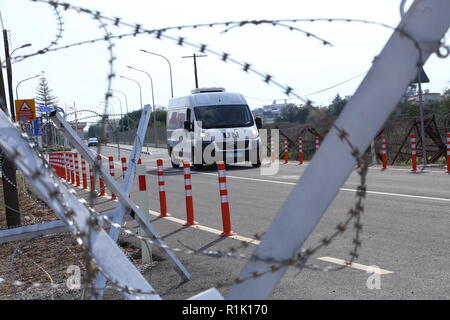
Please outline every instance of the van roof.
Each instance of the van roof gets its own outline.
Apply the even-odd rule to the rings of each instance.
[[[171,99],[168,106],[169,109],[178,107],[197,106],[222,105],[238,105],[247,104],[246,100],[241,94],[221,91],[220,92],[214,91],[204,91],[185,96]],[[220,89],[218,88],[207,88],[210,89]]]
[[[225,92],[225,88],[221,87],[210,87],[208,88],[198,88],[191,90],[191,94],[205,93],[214,92]]]

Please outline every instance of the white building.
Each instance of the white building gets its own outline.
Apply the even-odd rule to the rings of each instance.
[[[264,123],[274,123],[276,119],[280,117],[282,110],[288,105],[285,103],[281,104],[277,104],[274,100],[273,103],[254,110],[253,113],[256,117],[257,116],[261,117]]]

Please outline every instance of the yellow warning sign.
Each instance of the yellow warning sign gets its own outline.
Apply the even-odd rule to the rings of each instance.
[[[21,121],[19,122],[27,121],[36,120],[36,116],[35,101],[34,99],[26,99],[24,100],[15,100],[16,116],[16,121]]]

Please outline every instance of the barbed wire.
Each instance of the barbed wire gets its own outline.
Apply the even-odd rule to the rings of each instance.
[[[205,250],[201,251],[190,249],[170,248],[166,245],[161,245],[155,242],[152,237],[137,235],[133,231],[111,221],[107,216],[95,215],[93,210],[94,202],[98,195],[94,192],[91,193],[89,210],[92,214],[87,224],[90,228],[99,229],[101,218],[115,228],[119,228],[128,234],[146,242],[186,254],[201,254],[216,258],[257,259],[273,264],[265,271],[253,274],[249,277],[242,279],[236,278],[232,283],[238,283],[259,277],[270,272],[275,272],[284,267],[291,266],[296,267],[301,270],[306,267],[316,270],[328,271],[342,269],[351,264],[358,256],[358,251],[361,246],[360,234],[362,230],[361,217],[364,210],[363,202],[366,196],[366,186],[367,164],[362,158],[358,150],[351,144],[346,131],[333,126],[338,132],[341,140],[348,144],[359,168],[357,169],[360,176],[360,183],[357,189],[357,199],[355,205],[349,210],[347,219],[336,226],[336,231],[321,240],[319,244],[313,247],[302,250],[285,261],[281,261],[253,256],[249,257],[236,252],[249,244],[242,242],[241,246],[229,248],[228,252],[216,250]],[[202,24],[150,30],[145,29],[140,25],[123,22],[120,18],[114,18],[103,16],[100,12],[73,6],[68,3],[46,0],[30,0],[36,2],[47,3],[56,8],[61,7],[65,10],[69,9],[92,16],[100,25],[105,34],[104,38],[85,41],[56,48],[50,48],[57,43],[53,43],[45,52],[15,57],[15,61],[18,62],[37,54],[44,54],[51,51],[56,51],[78,45],[100,41],[106,41],[108,45],[109,59],[109,71],[107,77],[107,89],[105,95],[105,110],[101,122],[101,131],[104,135],[104,125],[106,121],[107,102],[111,95],[110,91],[112,79],[115,78],[114,67],[115,56],[113,51],[114,45],[112,40],[142,34],[154,34],[156,39],[162,39],[169,40],[180,46],[187,46],[198,49],[202,53],[209,53],[217,57],[222,61],[238,66],[245,72],[255,74],[266,82],[282,89],[287,96],[292,95],[310,105],[311,101],[296,94],[293,88],[275,81],[273,76],[257,71],[251,64],[239,61],[233,58],[228,53],[216,51],[205,44],[198,44],[188,41],[183,37],[168,36],[166,32],[170,30],[195,29],[203,27],[225,26],[224,33],[242,26],[269,24],[279,26],[303,33],[308,37],[323,41],[322,45],[331,45],[331,43],[301,29],[287,24],[289,23],[304,22],[358,22],[378,25],[398,31],[413,41],[419,51],[419,65],[421,60],[421,50],[418,42],[406,34],[401,30],[379,23],[355,19],[299,19],[277,20],[251,20],[236,22]],[[78,242],[83,245],[86,268],[85,289],[93,289],[92,281],[96,272],[100,270],[113,285],[111,286],[123,292],[144,294],[139,290],[130,288],[125,284],[120,284],[97,266],[90,252],[91,247],[89,231],[83,233],[78,230],[75,222],[72,218],[73,212],[59,196],[59,183],[55,181],[55,189],[46,190],[54,199],[58,200],[69,223],[75,229],[74,233]],[[349,223],[354,220],[355,235],[352,242],[353,246],[345,266],[320,269],[313,265],[306,265],[306,261],[315,253],[322,248],[327,246],[348,229]],[[117,26],[124,26],[134,29],[133,33],[113,35],[108,31],[108,23]],[[20,161],[20,155],[12,153],[8,155],[12,161]],[[99,173],[100,163],[97,159],[94,166],[95,174]],[[33,179],[41,179],[41,174],[37,172],[33,175]],[[96,154],[101,154],[100,143]],[[66,182],[61,183],[73,191]],[[44,169],[48,171],[48,165],[44,164]],[[38,157],[42,159],[42,155],[38,152]],[[157,292],[153,291],[145,294],[153,294]],[[219,282],[218,287],[224,286]],[[57,181],[53,175],[53,180]]]
[[[73,227],[73,232],[78,243],[84,247],[84,252],[83,258],[85,259],[87,268],[91,268],[91,273],[101,272],[113,287],[118,287],[123,292],[131,294],[136,294],[136,290],[128,287],[126,284],[120,284],[117,280],[113,278],[102,268],[96,264],[94,259],[86,248],[90,249],[89,242],[89,232],[83,232],[79,230],[77,224],[73,218],[74,214],[73,209],[71,209],[61,196],[60,185],[66,185],[71,193],[75,193],[76,191],[54,175],[40,152],[34,148],[36,148],[35,144],[29,142],[29,138],[26,134],[22,133],[21,138],[26,140],[29,146],[36,151],[36,155],[42,162],[42,167],[38,170],[34,171],[28,167],[27,162],[22,159],[23,155],[16,150],[9,146],[3,149],[8,158],[17,165],[27,169],[24,173],[32,179],[40,181],[46,190],[39,190],[40,192],[49,194],[51,198],[55,200],[62,209],[62,212],[67,220],[69,227]],[[100,230],[99,222],[95,215],[91,215],[86,223],[90,227]],[[53,182],[51,188],[42,177],[46,172]],[[92,213],[94,213],[93,209],[87,206],[87,202],[83,199],[78,200]],[[86,291],[93,287],[88,280],[83,283]],[[14,124],[19,132],[19,124]],[[149,292],[148,294],[156,294],[156,292]]]
[[[251,278],[259,277],[268,272],[275,272],[283,265],[289,266],[292,265],[298,265],[296,266],[304,265],[304,261],[306,261],[307,257],[315,252],[325,245],[327,245],[339,234],[345,230],[340,223],[339,232],[334,234],[330,237],[323,240],[321,244],[314,248],[306,250],[304,255],[301,256],[301,264],[298,263],[298,259],[290,259],[285,263],[276,265],[272,265],[269,271],[261,273],[253,274]],[[202,251],[186,250],[178,248],[171,248],[175,252],[182,252],[186,254],[201,254],[216,258],[221,258],[225,257],[243,259],[249,259],[245,256],[236,254],[236,248],[231,248],[229,252],[223,252],[216,250],[206,250]],[[101,217],[106,221],[110,223],[112,227],[120,228],[128,234],[136,237],[141,240],[147,241],[151,241],[152,244],[156,244],[151,238],[134,234],[131,230],[127,229],[120,225],[115,223],[106,216]],[[129,292],[136,292],[140,294],[149,294],[135,289],[129,288],[128,286],[119,284],[112,279],[108,279],[113,282],[113,286],[122,291]],[[84,282],[84,289],[92,289],[91,283],[96,270],[98,270],[96,266],[92,265],[91,267],[91,277]],[[87,264],[91,264],[93,261],[89,250],[90,246],[85,244],[84,257]],[[238,283],[247,280],[245,279],[236,279],[234,283]],[[98,226],[98,218],[97,216],[93,223]],[[166,245],[160,245],[159,247],[171,249]],[[350,260],[351,262],[357,255],[353,254]],[[361,206],[357,206],[356,210],[362,210]],[[345,227],[351,219],[349,219],[344,224]],[[242,244],[241,247],[246,247],[247,245]],[[82,240],[79,236],[77,240]],[[354,239],[358,239],[357,235]],[[150,294],[156,292],[152,291]],[[355,252],[358,247],[357,245]]]
[[[6,173],[2,170],[3,167],[4,155],[2,151],[0,154],[0,173],[3,178],[4,176],[4,180],[19,192],[27,197],[35,203],[44,208],[48,208],[48,206],[44,203],[34,198],[30,193],[26,192],[20,187],[19,187],[11,181],[10,177],[8,177]]]
[[[139,24],[134,24],[125,22],[119,17],[114,18],[105,16],[99,11],[94,11],[85,8],[74,6],[68,3],[61,3],[49,0],[29,0],[34,2],[49,3],[52,5],[62,6],[66,10],[70,9],[81,13],[90,14],[95,20],[103,19],[111,23],[115,26],[125,26],[134,29],[133,35],[137,35],[143,33],[151,34],[156,33],[155,38],[171,40],[180,46],[187,45],[199,50],[199,52],[203,53],[207,52],[219,58],[224,62],[229,62],[242,68],[242,70],[248,73],[252,73],[262,78],[266,83],[270,83],[282,89],[287,96],[292,95],[308,105],[313,104],[310,100],[300,96],[295,93],[292,87],[283,85],[278,82],[273,80],[273,76],[269,74],[265,74],[254,69],[251,64],[238,61],[232,58],[229,53],[216,51],[211,49],[205,44],[196,44],[188,41],[183,37],[174,37],[163,34],[168,30],[180,30],[187,28],[212,27],[221,25],[226,26],[233,24],[230,28],[241,27],[245,25],[252,24],[256,25],[269,23],[275,25],[285,22],[354,22],[377,25],[397,31],[414,42],[414,44],[419,52],[421,62],[421,49],[417,41],[414,39],[403,30],[378,22],[360,19],[334,18],[287,19],[273,20],[247,20],[235,22],[218,22],[206,24],[189,25],[150,30],[144,28]],[[113,34],[106,34],[103,40],[110,41]],[[326,41],[324,45],[329,44]]]

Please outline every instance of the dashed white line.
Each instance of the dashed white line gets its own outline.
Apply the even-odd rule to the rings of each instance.
[[[345,266],[352,268],[382,275],[385,274],[391,274],[395,272],[383,269],[374,266],[375,265],[369,266],[357,263],[347,264],[345,260],[340,259],[331,257],[320,257],[316,259],[323,261]],[[216,229],[201,225],[196,225],[188,227],[218,235],[220,235],[223,231]],[[226,237],[236,240],[245,242],[256,245],[260,244],[259,240],[237,235]],[[179,224],[183,224],[186,222],[183,220],[172,216],[169,216],[162,218]],[[159,216],[160,214],[158,211],[149,210],[149,213],[154,216]],[[110,199],[109,197],[105,196],[98,196],[103,198]],[[112,201],[117,202],[117,199]]]
[[[192,228],[212,233],[218,235],[220,235],[223,231],[219,230],[201,225],[194,225],[189,227]],[[254,239],[237,235],[233,235],[235,236],[230,236],[226,237],[229,238],[250,243],[257,245],[259,245],[261,241]],[[165,219],[176,223],[183,224],[185,223],[185,220],[180,219],[172,216],[170,216],[163,218]],[[159,217],[160,213],[152,210],[149,210],[150,214],[154,215]]]
[[[390,196],[398,197],[413,198],[417,199],[426,200],[441,201],[450,202],[450,198],[433,197],[425,196],[421,196],[408,194],[392,193],[388,192],[372,191],[367,190],[367,194],[374,194]],[[276,184],[294,185],[297,183],[292,182],[280,181],[264,179],[251,178],[238,176],[227,175],[227,178],[231,178],[245,180],[263,182],[275,183]],[[340,188],[341,191],[354,192],[358,191],[356,189],[344,188]],[[217,176],[216,174],[210,173],[200,173],[200,174]]]
[[[374,273],[381,275],[388,274],[392,274],[395,272],[375,267],[374,265],[370,266],[365,265],[357,263],[352,262],[354,263],[349,264],[344,260],[326,256],[328,257],[322,257],[316,258],[319,260],[336,264],[346,266],[350,268],[352,268],[365,271],[367,272]]]

